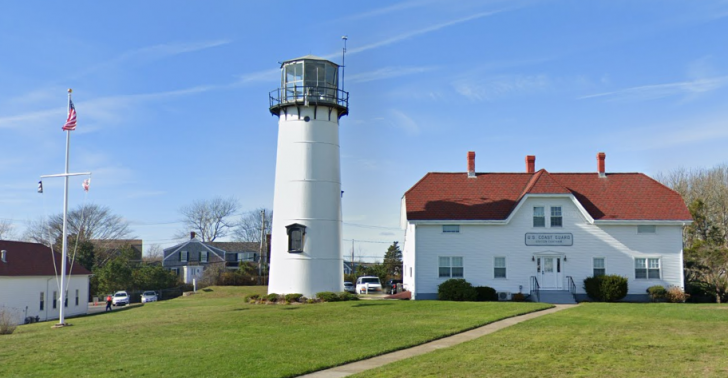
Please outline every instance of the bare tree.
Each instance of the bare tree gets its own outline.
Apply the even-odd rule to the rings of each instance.
[[[144,263],[145,262],[161,262],[163,259],[163,250],[159,244],[152,244],[149,248],[146,254],[143,258]]]
[[[192,203],[191,205],[183,207],[180,210],[185,229],[179,231],[174,237],[183,238],[191,231],[196,232],[201,238],[203,242],[211,242],[219,237],[223,237],[227,235],[229,229],[235,225],[228,220],[237,210],[239,206],[237,200],[231,197],[229,198],[216,197],[211,200],[199,200]]]
[[[113,214],[108,207],[94,204],[80,206],[76,209],[69,212],[67,216],[67,232],[71,235],[79,235],[80,241],[87,240],[105,240],[129,239],[132,232],[129,228],[129,222],[120,216]],[[49,246],[61,238],[63,226],[63,214],[59,213],[50,216],[47,221],[41,218],[31,222],[23,235],[24,240],[36,242]]]
[[[10,220],[4,219],[0,219],[0,240],[11,240],[15,238],[14,226],[13,224]]]
[[[235,241],[246,242],[254,242],[259,243],[261,240],[261,226],[263,219],[261,215],[261,212],[265,211],[265,234],[271,234],[272,218],[273,214],[272,210],[262,208],[258,208],[247,212],[240,218],[233,231],[233,238]]]

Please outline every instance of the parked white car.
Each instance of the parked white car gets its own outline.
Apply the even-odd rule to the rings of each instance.
[[[353,283],[348,281],[345,281],[344,284],[344,290],[345,292],[356,293],[355,288]]]
[[[357,279],[356,286],[356,292],[359,294],[374,293],[381,292],[382,288],[381,283],[378,277],[374,276],[362,276]]]
[[[144,303],[150,302],[154,302],[158,300],[157,294],[153,291],[144,291],[141,296],[141,302]]]
[[[125,291],[119,291],[115,293],[114,294],[112,298],[112,303],[114,306],[129,305],[130,302],[128,293]]]

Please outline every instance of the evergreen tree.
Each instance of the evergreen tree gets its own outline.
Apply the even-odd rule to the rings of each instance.
[[[401,251],[397,241],[396,241],[390,246],[385,254],[383,264],[387,275],[391,277],[401,277],[402,272],[403,268],[402,255],[402,251]]]

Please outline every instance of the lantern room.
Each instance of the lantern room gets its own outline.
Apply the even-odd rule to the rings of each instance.
[[[281,111],[286,111],[289,106],[325,106],[338,110],[338,117],[348,114],[348,93],[339,89],[339,65],[328,60],[311,55],[286,61],[281,64],[281,87],[270,92],[270,112],[275,115],[280,116]]]

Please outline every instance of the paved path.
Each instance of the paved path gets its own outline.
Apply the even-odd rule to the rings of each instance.
[[[344,377],[355,374],[401,360],[430,352],[435,350],[449,347],[478,338],[516,324],[545,315],[557,312],[569,308],[575,307],[577,305],[555,305],[555,307],[550,309],[526,314],[497,321],[475,329],[433,341],[428,343],[367,359],[301,376],[301,378],[335,378]]]

